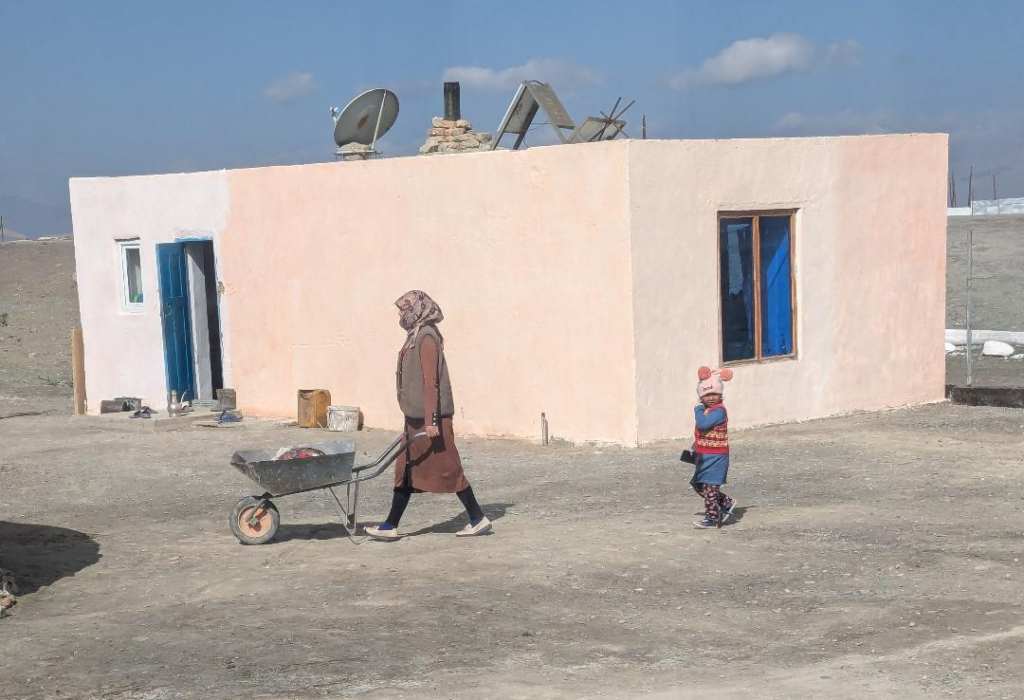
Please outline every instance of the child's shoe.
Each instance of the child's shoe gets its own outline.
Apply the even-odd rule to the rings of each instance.
[[[720,516],[722,523],[725,523],[733,514],[738,503],[737,499],[733,498],[720,506]]]
[[[719,521],[713,518],[705,517],[700,521],[694,523],[695,527],[699,529],[708,529],[721,527]]]

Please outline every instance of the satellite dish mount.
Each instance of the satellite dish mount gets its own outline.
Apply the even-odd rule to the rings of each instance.
[[[332,107],[331,114],[334,121],[334,139],[337,146],[335,153],[336,159],[353,160],[364,160],[380,154],[376,149],[376,141],[389,131],[395,122],[399,111],[399,103],[394,93],[384,88],[377,88],[363,93],[354,98],[342,111]]]

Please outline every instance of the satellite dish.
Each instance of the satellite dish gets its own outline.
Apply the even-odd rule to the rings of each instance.
[[[335,124],[334,139],[339,148],[353,143],[374,146],[377,139],[387,133],[396,121],[399,110],[398,100],[394,93],[384,88],[377,88],[365,92],[357,96],[342,110],[331,109]]]

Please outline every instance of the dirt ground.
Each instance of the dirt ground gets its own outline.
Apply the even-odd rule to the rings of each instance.
[[[947,231],[947,328],[964,328],[966,320],[966,303],[967,235],[970,230],[974,231],[972,289],[972,327],[976,329],[1024,332],[1024,216],[949,217]],[[976,348],[973,358],[972,383],[976,386],[1024,387],[1024,357],[1005,359],[980,356],[980,348]],[[947,356],[947,383],[962,385],[966,384],[966,356],[962,353]],[[1018,354],[1024,353],[1024,347],[1017,347]]]
[[[0,416],[16,413],[68,412],[71,387],[70,330],[78,324],[78,299],[74,280],[75,264],[73,243],[69,240],[49,242],[21,242],[0,244]]]
[[[311,433],[264,422],[163,434],[117,432],[69,415],[68,329],[77,321],[71,244],[0,245],[0,309],[9,322],[0,328],[0,566],[15,571],[23,592],[12,616],[0,620],[0,699],[99,698],[114,700],[175,700],[181,698],[686,698],[741,694],[759,698],[1024,698],[1024,598],[1021,584],[1024,537],[1024,412],[942,405],[735,433],[730,492],[742,502],[735,522],[717,532],[693,530],[701,502],[689,491],[677,444],[630,450],[487,440],[461,441],[468,474],[495,528],[493,535],[467,540],[453,537],[465,518],[453,496],[415,496],[398,543],[350,542],[322,494],[280,499],[283,526],[275,543],[245,548],[232,537],[226,521],[235,500],[256,490],[228,462],[236,449],[310,441]],[[366,488],[362,516],[373,523],[385,514],[390,491],[386,475]],[[370,461],[393,436],[374,431],[357,434],[361,461]],[[1012,303],[997,314],[1020,312]]]
[[[266,424],[165,434],[120,434],[71,417],[33,416],[1,420],[0,565],[16,571],[26,590],[12,616],[1,621],[2,698],[531,698],[748,696],[763,698],[1024,698],[1024,600],[1022,589],[1024,411],[942,406],[741,432],[734,439],[730,492],[742,503],[737,521],[717,532],[692,529],[700,501],[689,491],[677,444],[637,450],[536,446],[513,441],[467,440],[462,443],[468,473],[495,528],[493,535],[467,540],[454,537],[464,518],[454,497],[417,495],[402,525],[406,538],[394,543],[348,541],[323,496],[281,498],[282,526],[278,542],[253,548],[238,544],[226,522],[235,499],[255,490],[227,463],[238,447],[286,445],[310,439],[310,432]],[[386,477],[370,484],[362,511],[367,518],[383,517],[390,488]],[[392,436],[374,432],[358,434],[360,453],[377,454]]]

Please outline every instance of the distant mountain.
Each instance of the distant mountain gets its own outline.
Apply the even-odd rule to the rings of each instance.
[[[0,193],[0,213],[3,217],[5,231],[16,230],[26,238],[37,238],[41,236],[68,235],[72,231],[71,223],[70,206],[66,203],[58,205],[34,200],[16,195]]]

